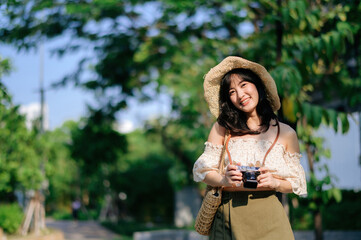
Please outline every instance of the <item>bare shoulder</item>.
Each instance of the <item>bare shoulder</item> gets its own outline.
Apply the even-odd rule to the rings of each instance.
[[[291,153],[298,152],[300,152],[298,139],[296,131],[288,125],[280,122],[280,143],[284,145],[287,151]]]
[[[223,143],[226,130],[226,129],[218,124],[218,122],[215,122],[211,130],[207,141],[212,143],[215,144],[222,145]]]
[[[280,134],[282,135],[289,136],[287,137],[294,135],[298,136],[297,135],[296,132],[293,128],[286,124],[281,122],[279,122],[280,126]]]

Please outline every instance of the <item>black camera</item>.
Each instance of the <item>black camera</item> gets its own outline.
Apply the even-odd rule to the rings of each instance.
[[[257,178],[260,174],[259,167],[240,166],[237,166],[237,169],[242,173],[243,187],[246,188],[250,188],[254,189],[257,188],[258,182],[257,183]]]

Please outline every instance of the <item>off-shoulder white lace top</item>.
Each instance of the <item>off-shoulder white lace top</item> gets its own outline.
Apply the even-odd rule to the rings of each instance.
[[[284,146],[277,142],[269,153],[265,162],[265,166],[271,170],[273,170],[272,174],[287,180],[291,183],[293,192],[298,195],[306,195],[307,191],[306,180],[304,170],[300,163],[301,154],[287,152]],[[262,162],[265,154],[273,142],[266,140],[259,140],[252,138],[245,139],[243,138],[231,138],[228,147],[234,165],[235,164],[250,166],[255,166],[257,161]],[[209,142],[205,142],[205,149],[203,153],[194,164],[193,171],[194,180],[198,182],[203,181],[206,175],[211,171],[218,171],[218,166],[223,145],[215,145]],[[227,166],[229,163],[228,156],[224,159]]]

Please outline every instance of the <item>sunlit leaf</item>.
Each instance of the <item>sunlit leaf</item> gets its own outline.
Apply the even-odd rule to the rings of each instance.
[[[339,114],[342,127],[342,133],[344,133],[348,132],[350,126],[349,123],[347,115],[348,114],[342,113]]]

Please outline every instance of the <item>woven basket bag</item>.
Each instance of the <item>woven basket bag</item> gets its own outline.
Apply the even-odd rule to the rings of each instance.
[[[214,218],[218,208],[221,203],[222,195],[222,187],[214,187],[207,185],[207,190],[200,209],[197,215],[195,223],[195,229],[199,234],[207,236],[211,234],[210,233]],[[227,131],[222,151],[221,156],[219,167],[219,171],[221,174],[224,170],[225,164],[225,151],[226,147],[225,146],[228,142],[230,135]]]

